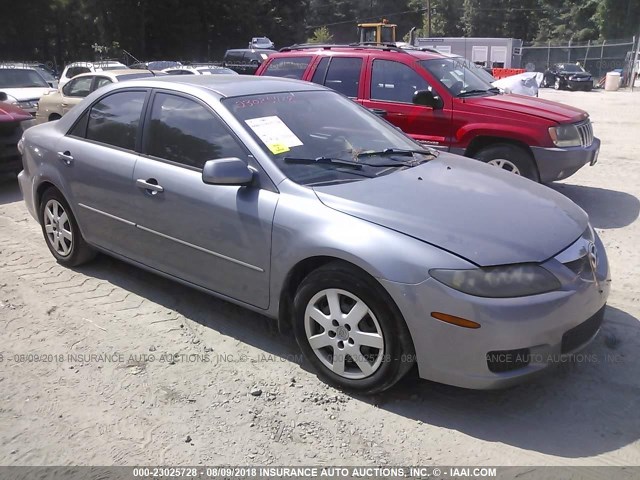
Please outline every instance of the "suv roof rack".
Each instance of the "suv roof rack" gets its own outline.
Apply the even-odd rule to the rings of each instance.
[[[396,46],[395,44],[389,43],[363,42],[365,43],[337,44],[315,44],[311,43],[299,44],[295,44],[291,46],[282,48],[278,51],[283,52],[311,49],[317,49],[330,50],[333,48],[351,48],[374,49],[389,51],[393,51],[401,53],[406,53],[406,50]]]

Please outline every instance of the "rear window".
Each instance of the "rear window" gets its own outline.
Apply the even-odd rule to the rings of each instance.
[[[130,150],[134,149],[143,105],[146,95],[146,91],[116,92],[104,98],[94,105],[90,110],[86,134],[87,139]]]
[[[297,79],[302,79],[302,78],[307,67],[310,62],[311,58],[309,55],[304,57],[283,57],[274,59],[264,71],[264,75]]]
[[[154,76],[154,74],[150,72],[148,73],[141,73],[129,74],[117,75],[116,78],[120,81],[131,80],[141,78],[150,77]]]

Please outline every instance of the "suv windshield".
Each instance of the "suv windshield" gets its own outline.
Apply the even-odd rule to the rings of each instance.
[[[581,66],[573,64],[561,64],[557,66],[560,71],[571,72],[583,72],[585,71]]]
[[[418,62],[421,66],[429,72],[454,96],[464,96],[470,94],[497,94],[497,90],[492,85],[481,78],[473,71],[468,68],[461,62],[451,58],[439,58],[441,59],[422,60]]]
[[[345,97],[330,91],[305,91],[254,95],[223,99],[225,106],[245,127],[250,134],[259,142],[285,175],[299,184],[313,186],[360,180],[385,175],[400,169],[404,169],[431,158],[430,151],[423,154],[402,151],[423,150],[421,146],[381,119]]]
[[[0,88],[20,88],[39,87],[48,88],[49,86],[43,77],[39,73],[34,70],[28,69],[0,69]]]

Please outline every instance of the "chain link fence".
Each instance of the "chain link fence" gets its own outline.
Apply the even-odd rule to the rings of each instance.
[[[544,72],[549,66],[558,63],[578,63],[593,75],[594,79],[600,80],[604,78],[606,73],[617,69],[622,70],[624,85],[628,80],[632,71],[634,54],[636,47],[636,37],[629,39],[616,39],[588,42],[570,42],[563,44],[554,43],[540,44],[525,44],[522,49],[522,67],[530,71]]]

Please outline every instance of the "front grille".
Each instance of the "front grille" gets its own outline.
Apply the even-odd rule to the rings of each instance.
[[[593,141],[593,134],[592,125],[589,119],[585,121],[576,124],[580,137],[582,147],[588,147],[592,145]]]
[[[568,353],[580,347],[590,340],[598,331],[603,321],[605,307],[603,306],[599,311],[584,322],[564,333],[562,338],[561,353]]]
[[[526,367],[530,362],[530,350],[526,348],[519,349],[498,351],[492,351],[487,353],[487,362],[489,370],[494,373],[506,372]]]

